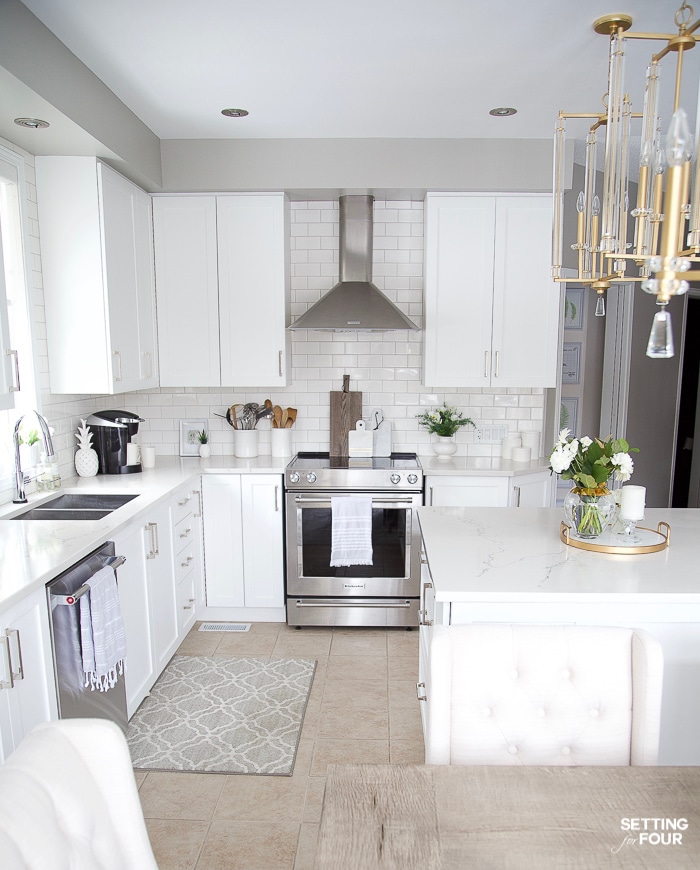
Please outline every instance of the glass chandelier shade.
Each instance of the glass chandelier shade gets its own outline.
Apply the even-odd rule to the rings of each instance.
[[[691,137],[686,112],[679,106],[684,53],[695,46],[700,19],[691,23],[692,10],[685,0],[674,16],[678,34],[631,33],[632,18],[621,13],[600,17],[593,25],[597,33],[609,36],[607,93],[601,113],[560,113],[556,121],[554,150],[552,275],[555,280],[568,280],[590,286],[597,292],[595,316],[604,316],[604,292],[615,282],[640,282],[644,291],[655,294],[662,309],[655,316],[647,354],[655,358],[673,355],[670,316],[666,306],[672,297],[688,291],[687,273],[700,261],[700,169],[697,154],[698,131]],[[564,275],[564,162],[567,119],[588,119],[589,128],[586,140],[584,186],[576,200],[576,238],[569,245],[577,254],[576,276]],[[640,114],[634,113],[625,86],[625,45],[630,38],[666,43],[653,54],[647,66],[643,110]],[[664,120],[661,115],[659,87],[662,61],[669,55],[676,57],[674,98]],[[630,204],[629,192],[632,139],[639,144],[636,202]],[[598,170],[598,149],[603,148],[602,175]],[[665,124],[669,132],[661,136]]]

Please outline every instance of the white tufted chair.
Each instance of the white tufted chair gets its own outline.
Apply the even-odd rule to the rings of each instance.
[[[68,719],[40,725],[33,729],[0,769],[0,867],[7,870],[157,870],[144,821],[124,733],[114,723],[99,719]]]
[[[661,645],[646,632],[626,628],[550,625],[465,624],[431,628],[429,669],[426,680],[426,764],[582,765],[652,765],[657,764],[663,671]]]

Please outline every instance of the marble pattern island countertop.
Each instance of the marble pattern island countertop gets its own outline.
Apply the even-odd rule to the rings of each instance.
[[[655,553],[622,555],[586,551],[565,545],[558,536],[563,513],[557,508],[484,508],[424,507],[418,509],[418,517],[437,602],[504,603],[644,603],[700,603],[700,574],[698,567],[700,532],[700,509],[647,509],[645,519],[638,525],[655,531],[659,522],[667,522],[671,529],[669,547]]]
[[[5,504],[0,509],[0,607],[11,604],[40,587],[83,558],[180,486],[206,473],[269,473],[282,474],[290,458],[259,457],[251,459],[241,459],[230,456],[215,456],[207,459],[158,456],[155,468],[132,474],[118,475],[99,475],[87,478],[76,477],[64,480],[60,489],[51,493],[33,493],[25,505]],[[90,493],[136,493],[138,497],[99,520],[75,520],[65,521],[12,519],[15,515],[62,494],[71,492]]]

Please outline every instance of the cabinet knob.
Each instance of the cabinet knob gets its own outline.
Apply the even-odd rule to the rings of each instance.
[[[193,559],[193,556],[189,555],[184,562],[181,562],[181,566],[186,568]]]

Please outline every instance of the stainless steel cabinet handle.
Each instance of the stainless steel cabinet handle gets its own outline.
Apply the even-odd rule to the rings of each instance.
[[[191,598],[187,600],[189,603],[185,605],[183,605],[183,610],[188,610],[193,608],[193,606],[195,599]]]
[[[425,691],[426,686],[424,682],[416,682],[416,689],[417,697],[419,701],[427,701],[427,695]]]
[[[431,485],[429,488],[429,506],[433,506],[433,488]]]
[[[0,645],[4,647],[5,653],[5,665],[8,678],[7,680],[0,680],[0,690],[5,689],[12,689],[14,686],[12,667],[10,652],[9,639],[5,634],[0,637]]]
[[[484,355],[485,359],[484,366],[484,377],[488,379],[489,361],[489,352],[485,351]]]
[[[115,381],[122,381],[122,366],[121,353],[117,349],[112,352],[118,364],[118,375],[116,374],[113,376]]]
[[[6,634],[8,638],[8,650],[12,680],[23,680],[24,678],[21,643],[20,640],[20,634],[18,629],[7,629]],[[12,669],[12,658],[10,650],[9,638],[14,636],[17,648],[18,668],[16,672]]]
[[[154,559],[159,553],[158,546],[157,523],[150,522],[146,524],[146,529],[149,533],[151,538],[151,548],[145,557],[148,559]]]
[[[515,494],[515,505],[516,507],[520,507],[521,488],[517,485],[513,485],[513,490]]]
[[[275,503],[274,501],[275,508],[275,512],[279,512],[279,486],[275,484]]]
[[[189,555],[191,556],[187,556],[185,561],[181,562],[181,566],[186,568],[193,559],[193,556]]]
[[[495,351],[495,377],[498,378],[499,376],[499,351]]]
[[[20,391],[20,379],[18,357],[18,351],[13,349],[8,349],[6,353],[8,356],[12,356],[14,361],[13,370],[16,383],[9,386],[9,392],[13,392]]]
[[[279,376],[282,377],[283,375],[283,367],[282,369],[283,361],[283,350],[279,350],[278,355],[278,366]]]
[[[351,606],[354,608],[399,608],[403,609],[411,607],[411,601],[407,600],[404,602],[364,602],[353,600]],[[340,600],[336,602],[324,602],[313,600],[308,603],[296,599],[295,605],[299,608],[310,607],[321,607],[325,608],[348,607],[348,602]]]
[[[145,351],[143,354],[146,358],[148,362],[148,366],[147,373],[144,377],[147,379],[151,379],[153,376],[153,354],[149,351]]]
[[[202,496],[200,490],[197,489],[193,491],[193,494],[197,496],[198,504],[198,511],[193,515],[196,517],[202,517]]]
[[[187,538],[190,534],[192,532],[192,528],[188,527],[185,531],[180,533],[179,537],[182,538]]]
[[[191,498],[191,494],[190,494],[182,500],[178,502],[178,506],[184,506],[188,503]]]

